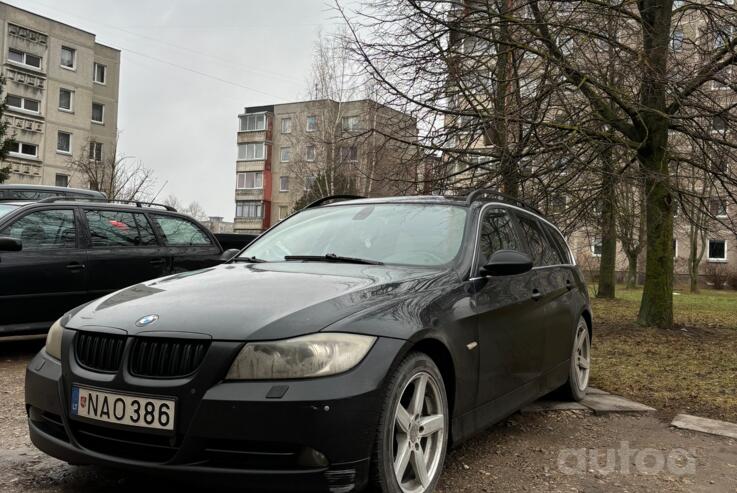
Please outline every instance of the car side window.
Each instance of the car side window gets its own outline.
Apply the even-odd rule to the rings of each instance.
[[[158,244],[152,227],[144,214],[121,211],[101,210],[86,210],[85,214],[88,223],[91,239],[92,248],[100,248],[120,246],[154,246]]]
[[[551,226],[547,224],[542,224],[547,234],[558,254],[558,260],[563,264],[567,264],[571,263],[568,246],[565,241],[561,235],[556,229]]]
[[[154,215],[154,220],[159,226],[164,236],[164,241],[167,246],[194,246],[211,245],[212,243],[208,235],[204,233],[201,229],[191,222],[182,218],[170,216]]]
[[[70,209],[60,209],[58,210],[45,210],[32,212],[18,219],[0,232],[0,236],[8,236],[20,239],[25,250],[76,248],[77,244],[74,211]]]
[[[541,228],[538,221],[526,215],[519,214],[518,217],[521,230],[527,242],[529,253],[532,257],[534,266],[556,265],[561,263],[557,250],[551,245]]]
[[[519,250],[519,244],[512,221],[511,217],[506,210],[497,208],[485,211],[480,223],[479,256],[479,267],[487,264],[493,253],[499,250]]]

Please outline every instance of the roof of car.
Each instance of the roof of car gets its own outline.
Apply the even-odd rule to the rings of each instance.
[[[64,193],[77,193],[92,196],[105,196],[102,192],[86,189],[66,187],[41,185],[21,184],[0,184],[0,190],[7,190],[50,191]]]
[[[347,200],[325,204],[324,207],[351,204],[365,204],[388,203],[416,203],[439,204],[467,205],[464,196],[446,196],[424,195],[418,196],[404,196],[382,197],[366,198]]]
[[[139,211],[144,210],[148,211],[177,213],[176,209],[160,204],[149,204],[144,202],[136,203],[122,203],[105,199],[96,200],[93,198],[88,199],[84,198],[68,197],[51,197],[43,200],[33,201],[4,201],[0,203],[15,205],[21,207],[36,206],[52,206],[56,205],[69,206],[83,206],[116,209],[122,209],[134,211]]]

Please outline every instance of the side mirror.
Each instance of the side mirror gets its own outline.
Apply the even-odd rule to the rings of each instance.
[[[11,237],[0,237],[0,251],[11,252],[22,251],[22,241],[19,239]]]
[[[240,249],[230,249],[223,251],[223,252],[220,257],[220,261],[222,262],[226,262],[232,259],[235,255],[239,253]]]
[[[530,271],[533,266],[533,262],[529,255],[515,250],[500,250],[492,254],[488,264],[482,267],[482,274],[490,276],[505,276],[521,274]]]

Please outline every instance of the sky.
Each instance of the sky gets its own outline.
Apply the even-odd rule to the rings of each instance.
[[[96,34],[97,42],[122,50],[119,104],[119,153],[139,159],[155,172],[161,200],[173,193],[183,205],[197,200],[209,215],[233,220],[234,202],[237,116],[247,106],[270,104],[305,99],[313,46],[319,34],[333,32],[340,23],[328,0],[3,0],[10,4]]]

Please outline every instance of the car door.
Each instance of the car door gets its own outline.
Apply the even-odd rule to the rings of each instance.
[[[152,220],[158,229],[169,256],[172,260],[172,272],[181,272],[210,267],[221,263],[220,256],[222,252],[220,247],[209,232],[194,222],[181,216],[150,213]]]
[[[534,258],[534,266],[532,274],[534,292],[542,315],[537,323],[542,331],[544,353],[540,368],[541,373],[547,373],[553,370],[556,365],[562,362],[561,356],[570,351],[570,336],[565,333],[572,330],[570,323],[569,304],[565,302],[567,292],[563,270],[561,266],[562,261],[557,249],[553,246],[543,228],[544,223],[535,216],[524,212],[517,212],[519,226],[522,235],[528,247],[528,253]]]
[[[480,269],[486,264],[493,253],[500,249],[525,251],[526,247],[519,235],[514,218],[507,209],[496,205],[484,207],[480,218],[475,275],[480,277],[476,282],[475,303],[478,316],[478,325],[480,356],[479,381],[479,405],[507,396],[506,403],[512,409],[529,394],[522,389],[539,376],[543,355],[544,333],[541,327],[543,315],[542,305],[533,298],[535,273],[531,271],[519,275],[483,277]]]
[[[144,213],[125,210],[87,207],[82,209],[84,221],[87,227],[88,237],[87,263],[88,267],[88,281],[90,291],[98,297],[124,287],[166,275],[170,272],[170,266],[163,247],[158,242],[152,226]]]
[[[8,236],[20,239],[23,243],[21,252],[0,252],[0,333],[46,328],[68,310],[86,301],[86,251],[81,247],[79,235],[79,222],[74,207],[51,207],[29,211],[0,230],[0,236]]]

